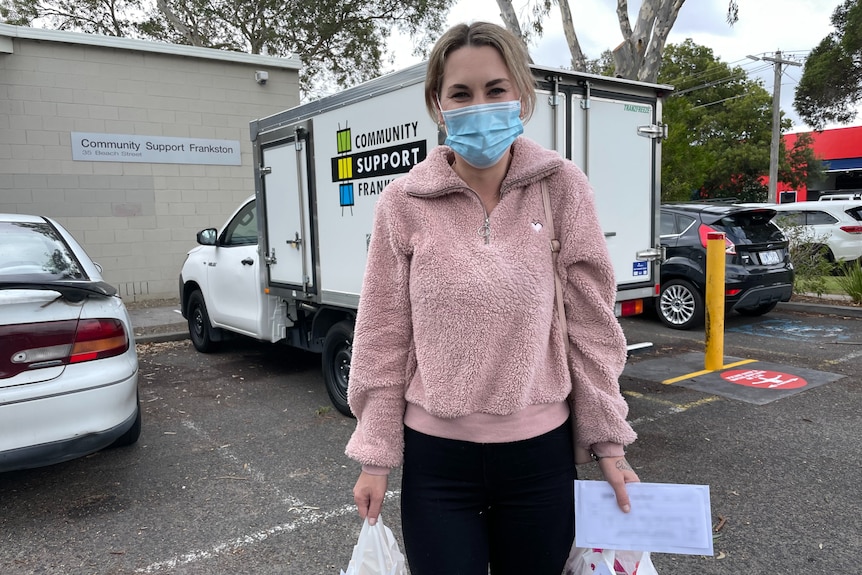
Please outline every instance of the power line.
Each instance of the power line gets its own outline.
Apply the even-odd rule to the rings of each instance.
[[[731,100],[744,97],[748,94],[740,94],[726,98],[716,101],[704,104],[697,105],[692,107],[692,109],[696,109],[710,106],[722,103]]]

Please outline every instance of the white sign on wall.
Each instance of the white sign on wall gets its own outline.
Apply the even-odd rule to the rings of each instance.
[[[133,135],[71,132],[72,160],[79,161],[160,163],[222,165],[241,165],[240,141],[234,140],[221,140]]]

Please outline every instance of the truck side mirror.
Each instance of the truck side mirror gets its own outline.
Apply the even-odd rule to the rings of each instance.
[[[208,245],[212,246],[216,245],[217,231],[215,228],[208,228],[198,232],[196,237],[199,244],[204,245]]]

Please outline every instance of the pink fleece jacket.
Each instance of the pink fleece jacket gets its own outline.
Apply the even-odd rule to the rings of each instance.
[[[569,367],[574,376],[578,440],[584,446],[631,443],[637,437],[625,418],[628,410],[617,383],[626,359],[626,341],[614,313],[616,283],[587,178],[576,165],[522,136],[513,145],[513,158],[501,188],[501,200],[487,218],[489,233],[482,232],[487,217],[481,201],[451,168],[452,151],[446,146],[435,147],[425,160],[384,189],[377,206],[355,330],[348,400],[358,424],[345,450],[348,456],[367,466],[390,468],[402,463],[404,418],[407,407],[443,422],[466,418],[502,416],[501,421],[563,403],[572,386],[554,304],[554,274],[540,181],[547,180],[556,233],[562,244],[558,259],[570,340]]]

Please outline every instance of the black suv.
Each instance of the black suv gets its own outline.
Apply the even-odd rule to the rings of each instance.
[[[660,268],[660,291],[656,300],[656,310],[661,322],[674,329],[689,329],[702,323],[705,317],[706,257],[707,236],[709,232],[722,232],[726,234],[725,247],[725,310],[734,310],[743,315],[758,316],[773,310],[779,301],[787,301],[791,298],[794,275],[788,252],[788,242],[781,230],[771,221],[776,212],[769,208],[707,203],[683,203],[661,205],[661,242],[666,251],[666,258]]]

